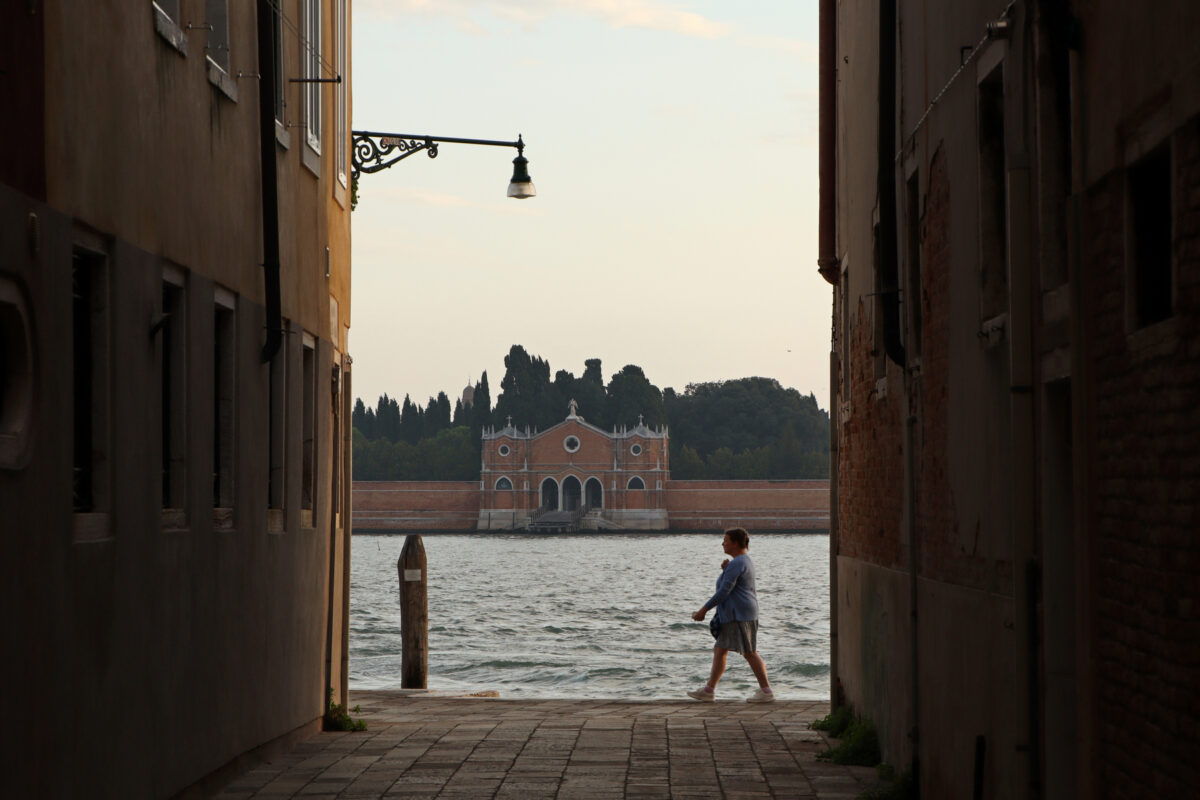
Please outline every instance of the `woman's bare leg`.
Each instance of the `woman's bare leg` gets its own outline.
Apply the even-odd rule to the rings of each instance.
[[[769,688],[769,685],[765,663],[756,651],[752,651],[747,653],[743,654],[758,681],[760,687],[764,689]]]
[[[713,662],[707,686],[714,690],[726,667],[728,649],[719,647],[714,647]]]

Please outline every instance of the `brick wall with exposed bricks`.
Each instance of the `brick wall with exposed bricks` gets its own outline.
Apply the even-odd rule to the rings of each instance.
[[[1113,796],[1190,796],[1200,784],[1200,760],[1193,748],[1200,739],[1200,386],[1200,119],[1195,118],[1173,133],[1175,287],[1173,316],[1137,331],[1127,317],[1125,176],[1116,171],[1092,186],[1085,200],[1084,259],[1088,394],[1090,398],[1087,489],[1091,513],[1086,523],[1089,536],[1097,740],[1098,784]]]

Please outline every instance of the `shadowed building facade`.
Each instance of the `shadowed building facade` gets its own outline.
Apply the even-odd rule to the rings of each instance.
[[[24,797],[163,797],[208,787],[241,758],[317,731],[328,697],[346,698],[350,483],[350,370],[349,0],[172,0],[89,3],[41,0],[0,4],[0,100],[4,116],[0,171],[0,522],[6,547],[0,592],[10,616],[2,645],[6,682],[37,702],[31,723],[5,739],[5,794]]]
[[[821,0],[821,273],[833,284],[831,580],[834,698],[876,721],[887,762],[915,767],[922,797],[1189,797],[1200,780],[1199,658],[1200,512],[1200,190],[1200,5],[1184,1],[1147,4],[1074,0],[1032,2]]]

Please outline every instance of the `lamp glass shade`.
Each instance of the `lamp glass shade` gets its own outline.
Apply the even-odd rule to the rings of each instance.
[[[534,184],[530,181],[521,182],[513,181],[508,185],[507,195],[509,198],[522,199],[528,199],[536,196],[536,190]]]

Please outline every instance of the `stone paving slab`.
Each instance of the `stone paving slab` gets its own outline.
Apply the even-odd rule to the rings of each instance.
[[[287,753],[232,780],[217,797],[226,800],[257,798],[381,798],[489,800],[596,800],[638,798],[649,800],[784,798],[791,800],[851,799],[875,783],[874,769],[838,766],[815,760],[830,745],[822,733],[808,729],[808,723],[829,713],[828,703],[790,700],[755,706],[739,698],[707,703],[692,701],[530,700],[442,697],[429,693],[361,691],[352,696],[369,728],[363,732],[318,734]]]

